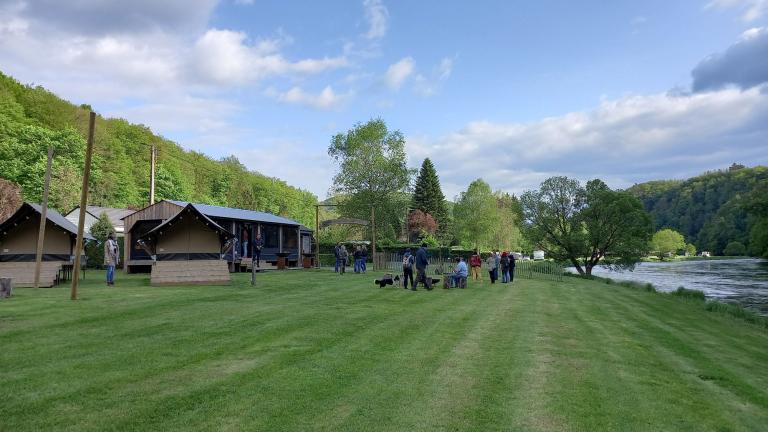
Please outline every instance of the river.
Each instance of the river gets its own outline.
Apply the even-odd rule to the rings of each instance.
[[[768,317],[768,261],[756,259],[730,259],[728,260],[708,260],[661,262],[645,262],[638,265],[634,271],[614,272],[601,267],[593,269],[593,275],[620,280],[628,280],[652,283],[660,291],[673,291],[681,286],[703,291],[708,298],[739,304]]]

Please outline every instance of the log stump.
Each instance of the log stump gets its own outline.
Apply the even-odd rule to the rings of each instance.
[[[0,298],[8,298],[12,296],[13,278],[0,278]]]

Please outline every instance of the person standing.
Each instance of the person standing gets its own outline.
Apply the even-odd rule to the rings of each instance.
[[[243,228],[241,237],[242,239],[242,243],[241,241],[242,247],[242,253],[241,257],[246,259],[249,255],[249,238],[248,229],[244,228]]]
[[[508,283],[509,279],[509,257],[507,252],[506,251],[502,253],[500,262],[500,266],[502,278],[502,283]]]
[[[264,244],[264,241],[262,237],[260,232],[258,232],[255,239],[254,240],[253,244],[254,248],[254,257],[256,261],[256,266],[260,268],[260,260],[261,252],[263,248]]]
[[[471,272],[473,280],[477,281],[481,281],[481,270],[482,260],[477,250],[475,252],[470,258],[470,262]]]
[[[416,271],[417,269],[416,283],[422,282],[427,290],[432,290],[431,281],[431,277],[427,276],[428,257],[426,247],[427,249],[427,244],[423,243],[416,253],[415,261]]]
[[[499,280],[499,275],[500,261],[501,257],[498,249],[497,249],[495,250],[494,251],[495,263],[494,272],[494,276],[495,280]]]
[[[496,272],[495,274],[496,259],[495,254],[491,252],[486,261],[487,266],[491,283],[494,284],[496,279],[495,276]]]
[[[416,291],[416,286],[414,282],[413,270],[414,262],[415,261],[410,249],[411,248],[407,248],[403,256],[403,281],[404,289],[408,289],[408,282],[410,278],[411,290]]]
[[[361,257],[361,269],[363,273],[365,273],[367,269],[366,263],[367,263],[368,252],[366,244],[362,246]]]
[[[341,243],[338,243],[334,248],[335,267],[334,270],[336,273],[340,273],[341,259]]]
[[[358,273],[361,272],[360,264],[361,254],[361,247],[357,245],[353,253],[354,267],[354,273]]]
[[[346,248],[343,244],[340,244],[340,273],[345,275],[346,267],[348,265],[349,255],[349,254]]]
[[[114,276],[115,268],[119,262],[119,248],[113,233],[110,233],[104,245],[104,264],[106,267],[106,281],[108,286],[114,286]]]
[[[509,278],[509,282],[512,283],[514,279],[514,274],[515,270],[516,262],[515,254],[510,252]]]

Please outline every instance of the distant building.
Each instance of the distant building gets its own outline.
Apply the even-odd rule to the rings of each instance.
[[[702,251],[700,254],[701,257],[711,257],[711,253],[708,251]]]
[[[133,213],[135,211],[127,209],[111,208],[95,206],[87,206],[86,211],[84,228],[84,232],[89,233],[91,227],[99,218],[102,214],[106,213],[107,216],[112,223],[114,228],[114,232],[117,237],[124,237],[124,225],[123,218]],[[73,223],[76,227],[79,220],[80,207],[78,206],[65,215],[66,219]]]
[[[533,253],[533,259],[536,260],[544,260],[545,258],[545,252],[541,250],[534,250]]]

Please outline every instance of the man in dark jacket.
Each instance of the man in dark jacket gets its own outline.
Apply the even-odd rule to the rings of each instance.
[[[253,254],[254,259],[255,258],[257,267],[260,267],[260,259],[262,250],[264,245],[264,241],[261,235],[261,233],[257,233],[253,246],[254,247]]]
[[[427,290],[432,290],[431,281],[431,277],[427,277],[427,270],[428,262],[427,249],[426,251],[427,244],[423,243],[421,247],[417,250],[415,260],[415,264],[417,271],[416,283],[422,282]]]

